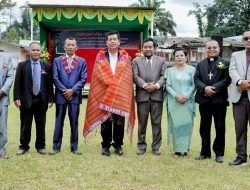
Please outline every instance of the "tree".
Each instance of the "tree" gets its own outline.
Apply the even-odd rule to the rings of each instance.
[[[9,32],[13,33],[13,29],[14,27],[19,37],[18,39],[30,39],[31,33],[31,24],[30,13],[28,5],[24,5],[26,6],[19,7],[22,8],[21,13],[21,17],[20,21],[14,20],[7,29],[6,32],[3,33],[3,38],[8,39],[8,41],[12,40],[5,36],[8,35]],[[33,38],[36,40],[40,39],[39,38],[39,30],[38,23],[36,22],[34,22],[33,29]],[[13,39],[13,42],[17,41],[15,40],[17,39]],[[13,35],[12,33],[11,36]]]
[[[204,37],[205,30],[205,26],[204,25],[203,20],[202,20],[205,14],[202,9],[199,3],[193,3],[193,5],[195,9],[193,10],[189,10],[188,16],[193,15],[196,17],[198,27],[199,35],[200,37]]]
[[[206,9],[207,15],[208,24],[210,24],[206,31],[207,35],[218,35],[223,34],[224,36],[228,36],[241,35],[243,31],[250,27],[250,0],[215,0],[215,4],[207,7]],[[213,23],[214,27],[209,26]]]
[[[6,18],[7,18],[11,21],[9,21],[9,25],[11,24],[12,15],[11,14],[11,10],[16,4],[16,2],[12,2],[12,0],[0,0],[0,24],[7,24],[8,22],[6,22]],[[7,17],[4,19],[2,18]],[[6,10],[7,9],[9,10]]]
[[[165,1],[166,0],[138,0],[138,3],[134,3],[129,6],[134,7],[148,7],[153,8],[155,9],[154,22],[154,32],[153,30],[154,35],[157,35],[157,31],[158,32],[164,35],[169,35],[176,36],[176,34],[174,28],[175,26],[176,28],[176,23],[174,22],[172,14],[168,11],[165,11],[165,9],[160,8],[163,3],[164,5]]]
[[[15,27],[13,26],[9,28],[8,32],[5,32],[3,38],[4,40],[12,43],[18,43],[19,41],[19,36],[17,31]]]
[[[31,19],[30,10],[28,5],[26,2],[26,5],[19,7],[22,8],[21,16],[21,20],[19,24],[20,30],[20,34],[23,39],[28,39],[31,35]],[[38,22],[34,22],[33,25],[33,34],[34,39],[39,39],[39,26]]]
[[[201,15],[206,21],[206,25],[204,25],[205,36],[220,35],[226,37],[230,36],[241,35],[243,31],[249,28],[250,26],[250,0],[214,0],[214,3],[210,5],[205,5],[203,10],[205,14]],[[196,16],[197,21],[198,23],[198,18]],[[191,10],[191,12],[193,11],[195,10]],[[199,23],[198,25],[200,28]]]
[[[6,8],[10,8],[15,6],[16,4],[16,2],[12,2],[12,0],[0,0],[0,11]]]

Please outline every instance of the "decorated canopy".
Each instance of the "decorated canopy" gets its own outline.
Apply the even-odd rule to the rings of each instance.
[[[42,30],[47,28],[52,29],[80,29],[115,30],[127,30],[138,31],[143,32],[143,39],[148,35],[148,29],[152,20],[153,20],[154,10],[151,8],[118,7],[98,6],[90,6],[56,5],[34,4],[29,4],[32,9],[33,18],[39,22],[41,29],[41,37],[43,38]]]

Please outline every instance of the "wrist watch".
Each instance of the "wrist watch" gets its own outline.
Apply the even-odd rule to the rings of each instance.
[[[241,79],[239,80],[238,80],[237,84],[240,85],[241,85],[242,81]]]

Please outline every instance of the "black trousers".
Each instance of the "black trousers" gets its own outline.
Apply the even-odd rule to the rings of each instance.
[[[36,96],[33,96],[32,101],[32,106],[28,108],[24,107],[26,106],[21,106],[20,111],[21,128],[20,129],[20,144],[19,148],[24,150],[28,150],[30,148],[29,145],[31,138],[31,130],[33,118],[34,116],[36,128],[36,136],[35,147],[37,150],[46,148],[45,147],[45,131],[46,117],[46,113],[48,106],[43,104],[42,98],[40,94]]]
[[[247,160],[247,138],[248,124],[250,121],[250,102],[247,96],[247,93],[246,95],[242,95],[241,100],[240,98],[239,102],[233,104],[233,114],[235,122],[236,142],[236,148],[237,158],[239,158],[245,161]]]
[[[209,103],[205,104],[200,104],[199,107],[200,114],[201,118],[200,125],[200,134],[202,142],[201,153],[200,152],[201,155],[211,157],[211,147],[210,149],[211,143],[211,131],[212,117],[214,120],[215,129],[216,135],[213,144],[213,151],[215,152],[216,156],[224,156],[225,144],[225,122],[227,107],[226,105],[220,105]]]
[[[121,116],[114,114],[112,114],[112,117],[108,119],[108,120],[101,124],[101,135],[103,140],[101,144],[102,144],[102,148],[110,148],[111,145],[116,148],[120,147],[123,145],[124,131],[125,118]],[[112,144],[112,138],[114,142]]]

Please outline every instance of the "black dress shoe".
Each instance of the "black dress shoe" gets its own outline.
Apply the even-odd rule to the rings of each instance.
[[[178,158],[182,156],[183,155],[179,152],[175,152],[174,154],[174,158]]]
[[[216,156],[215,162],[216,161],[218,163],[223,163],[223,156]]]
[[[29,151],[24,149],[21,149],[17,150],[16,154],[18,155],[22,155],[28,152]]]
[[[79,150],[76,150],[72,151],[73,154],[78,155],[82,155],[82,151],[81,153]]]
[[[247,161],[245,161],[240,158],[236,158],[235,160],[229,163],[229,166],[237,167],[246,165],[247,163]]]
[[[38,153],[43,155],[47,153],[46,149],[41,149],[37,150]]]
[[[155,150],[152,150],[153,154],[159,156],[157,155],[161,155],[161,153],[159,149]]]
[[[123,151],[121,147],[117,147],[116,149],[115,147],[115,154],[121,156],[123,155]]]
[[[106,156],[110,156],[110,153],[109,148],[102,148],[102,155]]]
[[[146,151],[146,149],[138,149],[137,154],[138,155],[143,155]]]
[[[49,154],[50,155],[55,155],[59,153],[61,151],[59,150],[54,150],[54,149],[50,151]]]
[[[189,152],[185,152],[181,155],[184,157],[190,157],[190,153]]]
[[[208,156],[198,155],[200,156],[194,158],[197,160],[201,160],[210,159],[212,157]]]
[[[6,155],[6,152],[4,152],[4,153],[0,155],[0,159],[9,159],[9,156]]]

